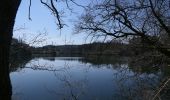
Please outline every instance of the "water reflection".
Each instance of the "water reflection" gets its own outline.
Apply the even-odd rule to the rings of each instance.
[[[23,69],[21,68],[24,68],[27,63],[30,63],[28,62],[32,59],[30,58],[23,58],[25,59],[21,58],[19,59],[12,59],[10,62],[10,72],[15,72],[21,70]]]
[[[160,84],[161,81],[165,74],[159,69],[153,72],[149,69],[145,70],[140,69],[140,70],[133,69],[133,68],[128,61],[128,58],[124,57],[107,58],[99,59],[93,58],[71,57],[45,57],[43,58],[35,58],[31,60],[23,61],[25,62],[10,68],[13,68],[10,74],[13,87],[13,94],[12,99],[15,100],[74,100],[131,100],[148,100],[152,98],[154,94],[155,90]],[[150,72],[146,71],[149,70]]]

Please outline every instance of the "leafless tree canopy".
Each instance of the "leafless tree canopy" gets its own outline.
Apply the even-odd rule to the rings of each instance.
[[[167,43],[163,42],[164,39],[167,38],[166,39],[170,37],[170,1],[168,0],[97,0],[96,4],[91,4],[82,16],[80,17],[81,19],[75,26],[76,32],[84,32],[88,33],[93,36],[111,36],[115,38],[123,38],[132,37],[134,36],[141,37],[142,40],[150,45],[151,45],[157,50],[168,56],[170,53],[167,48]]]
[[[80,4],[79,4],[74,0],[40,0],[41,3],[48,8],[57,20],[57,25],[59,29],[62,29],[64,25],[61,18],[61,14],[58,10],[58,4],[59,6],[60,2],[64,2],[66,7],[72,12],[73,12],[73,10],[71,6],[69,5],[73,4],[80,7],[85,8],[85,7]],[[30,0],[29,7],[29,18],[31,21],[30,13],[31,13],[30,9],[31,11],[31,1],[33,0]]]

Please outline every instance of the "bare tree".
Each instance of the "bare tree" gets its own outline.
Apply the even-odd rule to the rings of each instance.
[[[167,46],[168,46],[166,42],[163,42],[163,37],[167,39],[168,38],[170,37],[170,9],[169,0],[95,0],[98,2],[97,3],[89,5],[88,10],[86,10],[84,14],[80,17],[81,19],[75,26],[75,31],[79,33],[80,32],[85,32],[92,36],[101,37],[111,36],[113,39],[118,38],[125,38],[140,37],[142,41],[148,44],[154,49],[155,49],[169,57],[170,57],[170,51],[169,51]]]
[[[13,29],[15,22],[15,18],[19,7],[22,0],[2,0],[0,4],[0,80],[0,99],[5,100],[10,100],[11,98],[12,91],[11,84],[9,76],[9,55],[10,47],[12,39],[13,33]],[[57,4],[58,0],[40,0],[40,2],[50,9],[50,10],[55,17],[56,17],[58,23],[59,29],[63,28],[63,24],[61,23],[61,19],[59,13],[57,9]],[[33,0],[30,0],[29,7],[29,19],[31,20],[30,14],[31,2]],[[71,1],[75,4],[77,3],[73,1],[75,0],[69,0]],[[68,0],[64,0],[62,1],[67,1],[68,3]]]

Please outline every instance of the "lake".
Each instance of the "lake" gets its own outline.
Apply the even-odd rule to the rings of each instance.
[[[96,60],[88,59],[81,57],[40,57],[38,58],[34,58],[23,63],[17,64],[12,68],[10,74],[13,90],[12,100],[148,100],[152,98],[156,89],[160,84],[161,81],[164,74],[160,69],[152,71],[144,71],[140,68],[132,68],[128,62],[128,58],[124,57],[115,57],[114,59]]]

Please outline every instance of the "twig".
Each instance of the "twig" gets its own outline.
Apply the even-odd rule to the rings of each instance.
[[[29,16],[28,14],[29,20],[31,20],[32,22],[31,15],[31,6],[32,2],[31,1],[33,0],[30,0],[29,5]]]
[[[165,80],[165,83],[160,87],[158,91],[154,96],[152,99],[153,100],[157,99],[156,98],[162,90],[163,90],[170,80],[170,78],[168,78],[166,82]]]

